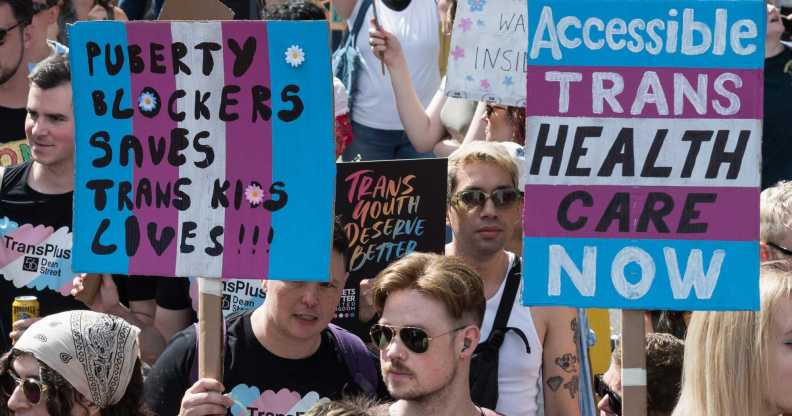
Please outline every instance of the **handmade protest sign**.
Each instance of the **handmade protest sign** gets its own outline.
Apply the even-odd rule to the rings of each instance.
[[[343,225],[349,241],[349,276],[336,315],[344,326],[354,328],[357,321],[359,308],[359,285],[361,279],[373,278],[390,263],[414,251],[443,253],[445,237],[445,207],[447,159],[420,159],[416,160],[405,160],[339,163],[336,190],[336,214]]]
[[[0,166],[9,166],[19,164],[31,159],[30,148],[26,139],[18,140],[0,144]]]
[[[328,28],[326,22],[103,22],[77,23],[70,30],[76,128],[76,150],[74,270],[81,271],[167,276],[328,280],[334,176],[331,85],[329,74]],[[300,256],[307,247],[314,251],[311,256]]]
[[[526,90],[525,75],[527,68],[526,39],[528,24],[526,0],[501,0],[495,1],[471,0],[458,2],[451,42],[446,85],[446,94],[450,96],[517,106],[525,106]]]
[[[716,310],[758,309],[758,279],[759,167],[762,114],[765,8],[763,1],[698,1],[530,1],[529,60],[527,88],[533,98],[526,103],[526,130],[524,244],[525,272],[524,304],[639,309]]]

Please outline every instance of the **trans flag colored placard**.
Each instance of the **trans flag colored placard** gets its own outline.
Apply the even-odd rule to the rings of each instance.
[[[98,22],[78,23],[70,29],[76,132],[76,164],[73,269],[77,271],[163,276],[189,276],[294,280],[328,280],[335,177],[332,98],[327,22]]]
[[[717,310],[756,310],[759,305],[759,201],[765,18],[765,3],[757,0],[719,1],[642,1],[560,0],[529,2],[526,126],[526,155],[522,172],[525,185],[524,234],[524,304],[633,309]]]

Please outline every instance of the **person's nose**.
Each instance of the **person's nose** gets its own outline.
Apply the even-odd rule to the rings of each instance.
[[[34,405],[28,401],[24,394],[20,385],[17,385],[14,389],[11,395],[8,399],[7,404],[8,409],[13,412],[17,412],[22,410],[29,409]]]
[[[309,283],[304,286],[301,298],[303,304],[309,307],[315,307],[319,302],[319,292],[320,288],[318,283]]]

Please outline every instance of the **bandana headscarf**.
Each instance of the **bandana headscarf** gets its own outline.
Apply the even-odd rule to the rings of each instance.
[[[137,338],[140,330],[122,319],[108,314],[80,310],[64,312],[47,316],[29,327],[14,346],[14,349],[30,353],[58,373],[83,395],[100,408],[104,408],[117,403],[124,395],[131,378],[135,363],[139,355]]]

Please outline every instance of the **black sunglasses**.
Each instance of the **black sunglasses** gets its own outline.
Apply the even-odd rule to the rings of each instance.
[[[427,351],[429,347],[429,342],[433,339],[458,331],[467,327],[467,325],[458,327],[446,332],[432,337],[428,335],[424,329],[406,326],[402,327],[379,324],[375,324],[370,330],[370,335],[375,345],[378,349],[382,350],[388,347],[397,332],[403,344],[410,350],[416,353],[423,353]]]
[[[3,45],[5,43],[5,39],[8,33],[14,29],[18,27],[23,27],[29,23],[29,20],[25,20],[21,21],[18,21],[17,23],[10,27],[5,29],[0,29],[0,45]]]
[[[2,377],[2,388],[4,393],[9,397],[13,394],[16,388],[21,385],[22,386],[22,390],[27,400],[32,404],[37,404],[42,400],[44,392],[46,392],[47,388],[39,379],[33,378],[29,378],[23,379],[16,376],[11,371],[7,371]]]
[[[489,193],[479,190],[473,189],[460,191],[452,197],[452,202],[460,203],[469,209],[480,207],[484,207],[488,199],[492,200],[495,207],[498,208],[508,207],[515,203],[520,198],[521,194],[516,188],[500,188]]]
[[[792,250],[786,248],[782,246],[772,242],[767,241],[766,244],[771,247],[779,251],[783,254],[787,256],[792,256]]]
[[[609,401],[609,407],[614,414],[618,416],[621,416],[621,412],[622,406],[621,397],[608,386],[603,380],[601,375],[596,375],[594,379],[594,388],[595,392],[598,396],[602,398],[607,396]]]
[[[35,15],[44,11],[48,10],[54,6],[58,2],[54,1],[48,1],[44,3],[38,3],[34,2],[32,7],[33,15]]]

